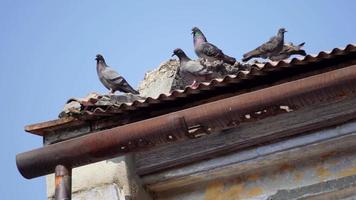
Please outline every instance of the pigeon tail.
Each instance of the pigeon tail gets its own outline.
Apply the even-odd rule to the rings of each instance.
[[[234,65],[236,61],[236,59],[232,57],[225,55],[224,54],[223,61],[229,64]]]
[[[255,57],[259,57],[261,54],[259,50],[260,49],[256,49],[254,50],[253,50],[243,55],[243,59],[241,60],[244,62],[246,62],[251,59]]]
[[[300,47],[300,48],[304,46],[305,44],[305,42],[302,43],[297,46]]]
[[[295,51],[294,54],[299,55],[306,56],[307,55],[305,50],[297,50],[299,51]]]
[[[139,92],[131,87],[130,85],[126,85],[125,87],[121,87],[120,90],[126,93],[131,93],[137,95],[139,94]]]

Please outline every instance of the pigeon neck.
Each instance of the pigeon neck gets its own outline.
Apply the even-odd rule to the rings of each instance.
[[[278,35],[278,37],[282,39],[283,41],[284,39],[284,32],[279,32]]]
[[[182,62],[186,62],[190,60],[192,60],[184,53],[182,53],[178,55],[178,57],[181,63]]]
[[[203,42],[207,42],[207,39],[205,37],[203,33],[196,32],[195,34],[194,32],[194,35],[193,40],[194,38],[194,43],[195,45],[203,43]]]
[[[105,68],[106,66],[106,64],[104,60],[98,60],[97,63],[97,70],[101,70]]]

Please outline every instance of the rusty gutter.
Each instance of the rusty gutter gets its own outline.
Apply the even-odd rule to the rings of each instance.
[[[341,85],[352,84],[356,84],[356,64],[352,66],[297,80],[259,90],[204,104],[183,110],[141,121],[93,133],[80,137],[46,146],[26,152],[18,154],[16,158],[17,166],[21,174],[26,178],[33,178],[49,174],[54,172],[57,165],[63,165],[72,168],[108,159],[129,153],[135,152],[166,143],[190,139],[190,133],[200,128],[204,128],[206,131],[213,132],[228,128],[227,124],[238,120],[244,115],[269,106],[272,106],[287,100],[305,95],[312,94],[317,91],[331,89]]]

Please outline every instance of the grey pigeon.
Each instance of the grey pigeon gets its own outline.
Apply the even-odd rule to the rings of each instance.
[[[195,53],[196,53],[198,57],[203,58],[209,61],[210,62],[212,62],[216,60],[221,60],[229,64],[233,65],[236,61],[236,59],[232,57],[225,55],[219,48],[212,44],[208,42],[206,38],[200,29],[196,27],[195,26],[192,30],[194,45]]]
[[[280,28],[277,35],[271,38],[270,39],[269,41],[265,43],[253,50],[243,55],[243,57],[242,61],[245,62],[255,57],[268,58],[272,56],[279,55],[280,52],[282,51],[284,43],[284,33],[287,32],[284,28]]]
[[[284,44],[283,48],[279,55],[271,56],[269,59],[273,61],[278,61],[283,60],[288,58],[292,55],[299,55],[306,56],[306,52],[301,48],[303,47],[305,43],[304,42],[298,45],[294,45],[293,43],[288,43]]]
[[[180,65],[179,70],[179,74],[181,77],[183,79],[193,86],[195,86],[197,82],[200,82],[205,81],[211,78],[210,76],[212,75],[212,71],[210,71],[198,61],[191,60],[185,53],[182,49],[178,48],[173,51],[173,52],[172,56],[176,55],[179,59]]]
[[[124,78],[120,75],[113,69],[107,65],[103,56],[99,54],[97,56],[96,54],[97,67],[97,71],[99,79],[106,88],[109,89],[112,94],[116,91],[120,91],[126,93],[139,94],[139,92],[132,88]]]

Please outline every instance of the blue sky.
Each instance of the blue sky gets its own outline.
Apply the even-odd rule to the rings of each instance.
[[[227,54],[233,56],[240,60],[243,53],[254,48],[275,34],[279,27],[285,27],[288,31],[285,36],[285,40],[297,43],[306,42],[305,48],[308,53],[315,54],[322,50],[330,50],[335,47],[342,47],[349,43],[356,43],[356,1],[339,0],[265,1],[251,0],[246,2],[233,0],[227,1],[147,1],[65,1],[33,1],[0,0],[0,83],[1,95],[0,106],[1,140],[0,151],[2,178],[0,185],[1,199],[45,199],[45,178],[26,180],[18,173],[15,163],[15,154],[42,146],[42,138],[23,132],[23,126],[30,124],[55,119],[69,97],[81,97],[93,91],[102,93],[107,91],[97,79],[94,58],[97,53],[101,53],[105,56],[107,63],[121,73],[136,88],[146,71],[154,68],[164,61],[170,59],[173,49],[179,47],[186,51],[190,57],[195,58],[192,46],[191,28],[196,25],[204,32],[209,41],[221,48]]]

